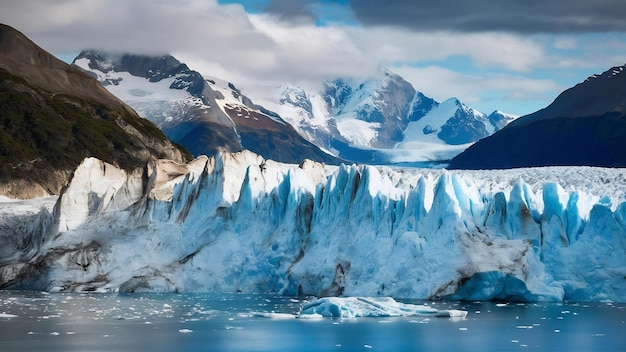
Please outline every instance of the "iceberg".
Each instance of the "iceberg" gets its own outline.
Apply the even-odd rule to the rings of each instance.
[[[10,202],[0,203],[0,289],[27,289],[82,292],[222,292],[275,293],[292,296],[390,297],[412,299],[498,300],[519,301],[626,301],[626,190],[623,169],[563,167],[485,171],[455,171],[352,165],[329,166],[307,160],[299,165],[277,163],[247,151],[237,153],[221,153],[214,157],[201,157],[185,165],[162,159],[132,173],[92,158],[85,159],[58,199],[37,200],[31,207]]]
[[[302,318],[319,317],[346,318],[369,317],[400,317],[423,316],[465,318],[468,311],[458,310],[438,310],[432,307],[425,305],[417,305],[401,303],[389,297],[325,297],[314,300],[303,305],[297,317]]]

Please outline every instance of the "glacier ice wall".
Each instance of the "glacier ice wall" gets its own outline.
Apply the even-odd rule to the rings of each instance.
[[[16,241],[25,244],[0,259],[0,288],[29,288],[56,291],[192,291],[275,292],[288,295],[343,296],[386,296],[423,299],[520,300],[601,300],[626,301],[626,193],[624,172],[618,169],[556,168],[479,172],[450,172],[438,170],[398,169],[358,165],[331,167],[305,160],[301,165],[279,164],[248,152],[198,158],[186,166],[162,160],[132,174],[95,159],[85,159],[51,213],[44,209],[40,215],[27,218],[34,225],[11,232]]]

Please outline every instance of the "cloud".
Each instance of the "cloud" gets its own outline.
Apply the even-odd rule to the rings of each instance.
[[[524,114],[532,112],[547,105],[545,101],[551,101],[564,88],[552,79],[536,79],[520,75],[497,73],[475,74],[463,74],[443,67],[432,65],[424,67],[417,67],[406,65],[401,65],[391,69],[403,77],[423,93],[440,101],[447,99],[453,95],[462,101],[486,113],[497,109],[516,114]],[[455,91],[450,91],[453,86]]]
[[[376,29],[365,27],[347,27],[345,30],[350,32],[351,36],[364,51],[376,56],[379,61],[385,64],[392,64],[396,62],[416,62],[444,60],[454,56],[461,56],[469,59],[474,66],[481,67],[496,67],[510,70],[527,72],[546,60],[547,54],[543,45],[532,38],[503,33],[455,33],[444,31],[438,31],[426,33],[415,33],[393,27],[381,27]]]
[[[553,45],[555,49],[564,50],[569,50],[578,49],[579,45],[578,41],[574,38],[568,37],[565,38],[561,37],[557,37],[554,41]]]
[[[51,52],[69,52],[89,48],[108,50],[161,54],[174,51],[194,51],[206,53],[225,60],[224,54],[228,54],[228,59],[245,62],[249,52],[269,51],[273,49],[271,39],[255,31],[244,10],[240,5],[219,6],[215,0],[137,0],[127,1],[105,0],[98,1],[82,0],[32,0],[28,1],[10,1],[3,5],[0,20],[22,31]]]
[[[239,87],[277,87],[287,82],[312,86],[324,80],[339,77],[363,77],[374,74],[382,67],[400,67],[417,89],[441,99],[456,95],[469,103],[498,97],[503,100],[529,98],[541,83],[554,89],[554,82],[524,78],[522,74],[536,74],[538,69],[550,75],[567,70],[623,64],[626,56],[626,44],[621,33],[574,35],[522,35],[511,30],[486,32],[476,30],[452,31],[459,19],[464,19],[489,3],[485,0],[466,1],[476,8],[469,12],[465,1],[446,11],[431,3],[391,0],[385,2],[353,0],[350,5],[347,0],[248,0],[247,5],[254,3],[254,14],[248,14],[241,4],[221,4],[214,0],[6,0],[1,7],[0,21],[19,29],[45,49],[56,54],[74,53],[88,48],[120,52],[157,55],[171,53],[201,73],[232,81]],[[489,17],[508,9],[515,13],[518,0],[492,3]],[[572,0],[571,5],[563,9],[564,19],[576,11],[578,0]],[[494,92],[491,86],[507,81],[502,93]],[[542,5],[530,0],[524,3],[536,10]],[[436,4],[451,5],[453,0],[440,0]],[[575,83],[587,76],[582,75],[567,82]],[[258,92],[265,93],[262,88],[257,92],[247,91],[253,99]],[[379,5],[373,13],[366,3]],[[520,19],[530,10],[519,10]],[[521,90],[516,96],[512,92],[513,87]],[[534,96],[549,95],[539,90]],[[609,3],[599,0],[597,6]]]
[[[350,5],[357,19],[364,25],[388,25],[399,26],[417,31],[447,30],[461,32],[482,32],[501,31],[527,34],[532,33],[566,33],[626,31],[626,7],[621,1],[615,0],[501,0],[448,0],[426,1],[402,0],[351,0]]]
[[[341,76],[361,76],[373,73],[378,67],[378,62],[376,57],[371,56],[359,46],[354,41],[343,28],[330,26],[320,27],[310,24],[293,25],[273,21],[271,17],[260,15],[255,15],[249,17],[256,30],[272,39],[276,44],[276,54],[279,59],[279,71],[274,74],[285,80],[296,77],[303,80],[329,78]]]
[[[317,17],[312,8],[315,1],[311,0],[271,0],[264,9],[265,12],[269,14],[273,14],[277,16],[282,20],[291,21],[302,21],[314,23]]]
[[[318,27],[311,21],[277,21],[276,15],[248,14],[241,5],[220,5],[214,0],[100,0],[96,2],[89,0],[32,0],[28,1],[11,1],[3,6],[0,21],[9,24],[22,31],[46,50],[56,53],[78,52],[90,48],[109,51],[159,55],[167,53],[179,53],[193,58],[205,67],[221,67],[232,72],[233,76],[248,76],[252,79],[290,80],[294,78],[319,80],[340,75],[362,75],[366,71],[372,72],[377,66],[340,28],[331,26]],[[296,15],[307,16],[307,6],[312,5],[313,1],[295,1],[293,6],[288,5],[291,1],[274,0],[267,4],[268,9],[275,9],[284,15]]]

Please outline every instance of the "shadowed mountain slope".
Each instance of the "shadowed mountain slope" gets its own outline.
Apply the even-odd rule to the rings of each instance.
[[[593,75],[583,82],[563,92],[547,107],[532,114],[521,117],[493,135],[478,142],[453,159],[450,164],[450,169],[497,169],[540,166],[585,166],[626,167],[626,81],[625,66],[612,68],[600,75]]]

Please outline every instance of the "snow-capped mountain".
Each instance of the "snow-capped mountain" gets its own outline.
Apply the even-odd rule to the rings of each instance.
[[[137,173],[129,173],[93,158],[85,159],[52,210],[55,198],[35,203],[9,202],[0,205],[0,287],[57,291],[168,291],[270,293],[323,296],[389,296],[397,298],[536,301],[543,300],[597,301],[601,300],[626,301],[626,191],[621,170],[594,168],[545,168],[453,173],[443,170],[362,166],[327,166],[309,161],[298,166],[276,163],[247,151],[235,154],[221,153],[212,158],[202,157],[186,165],[162,160]]]
[[[374,78],[366,80],[340,79],[326,82],[322,89],[308,91],[298,87],[286,87],[276,106],[269,102],[263,102],[277,111],[303,135],[322,148],[333,151],[340,157],[361,162],[374,162],[385,163],[448,160],[475,142],[500,129],[517,117],[497,111],[488,116],[471,108],[454,98],[439,102],[414,89],[412,85],[396,74],[387,71]]]
[[[112,93],[130,105],[141,115],[157,124],[170,139],[183,145],[195,155],[214,155],[218,150],[237,151],[248,149],[277,161],[299,163],[306,158],[335,164],[339,160],[324,152],[301,136],[275,113],[255,104],[231,83],[215,78],[206,78],[171,56],[117,55],[90,50],[84,51],[77,56],[73,63],[95,77]]]
[[[435,162],[447,161],[478,140],[491,134],[516,118],[497,111],[488,116],[469,107],[453,98],[443,102],[438,102],[415,90],[412,85],[396,74],[386,71],[368,80],[341,79],[325,82],[320,90],[308,90],[288,85],[275,100],[262,102],[273,111],[255,104],[232,84],[213,77],[203,77],[171,56],[154,57],[134,55],[115,55],[86,50],[76,58],[74,64],[95,76],[113,93],[156,124],[173,140],[183,145],[196,155],[212,155],[220,148],[229,151],[251,150],[278,161],[298,162],[305,158],[336,164],[340,160],[378,164]]]
[[[562,92],[549,106],[534,113],[521,117],[493,135],[480,141],[453,159],[450,166],[459,169],[484,169],[562,165],[577,165],[615,167],[626,167],[626,81],[625,66],[611,68],[600,75],[593,75],[577,85]]]

